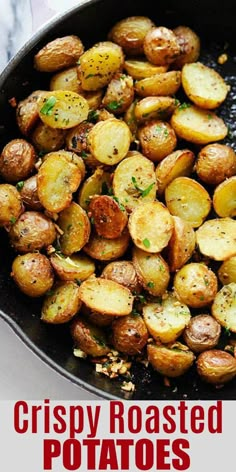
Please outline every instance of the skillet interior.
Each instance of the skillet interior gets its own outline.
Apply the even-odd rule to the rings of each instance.
[[[32,58],[36,51],[49,40],[67,34],[79,34],[86,47],[105,38],[110,27],[118,20],[126,16],[141,15],[150,16],[157,24],[172,27],[183,24],[193,27],[199,34],[203,42],[202,55],[204,62],[215,67],[218,55],[222,53],[226,43],[230,44],[229,52],[230,58],[226,65],[217,67],[221,74],[225,76],[232,89],[229,97],[221,112],[230,128],[231,136],[229,143],[233,145],[233,135],[236,128],[236,54],[234,58],[234,0],[224,2],[224,9],[217,8],[214,0],[176,2],[169,0],[162,4],[151,0],[119,0],[117,7],[112,0],[92,0],[72,10],[44,27],[17,55],[7,68],[0,78],[0,150],[7,141],[19,134],[15,125],[15,113],[8,103],[9,98],[14,97],[19,100],[38,88],[47,88],[48,77],[35,72],[32,67]],[[88,363],[77,359],[72,355],[72,343],[66,326],[51,327],[41,323],[39,319],[40,302],[26,297],[18,291],[9,276],[12,260],[14,255],[9,247],[5,233],[1,230],[0,258],[1,262],[0,269],[0,314],[13,328],[33,351],[56,370],[73,382],[94,393],[108,399],[120,397],[144,400],[159,399],[236,399],[236,379],[219,391],[202,383],[197,377],[194,369],[179,380],[174,382],[170,388],[164,387],[163,381],[159,376],[139,365],[134,367],[134,381],[137,389],[132,397],[121,390],[119,381],[110,381],[94,372],[94,367]]]

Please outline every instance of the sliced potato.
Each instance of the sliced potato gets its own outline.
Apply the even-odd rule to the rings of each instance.
[[[172,127],[166,122],[158,120],[153,120],[145,123],[139,128],[138,135],[140,142],[143,154],[151,160],[155,162],[159,162],[172,152],[175,148],[177,143],[176,135]]]
[[[108,36],[111,41],[113,41],[121,46],[126,54],[131,55],[138,55],[143,54],[143,44],[145,37],[149,30],[155,26],[153,22],[148,17],[142,16],[131,16],[123,19],[116,23],[110,31]]]
[[[180,105],[174,112],[171,118],[171,125],[175,131],[178,137],[197,144],[206,144],[224,139],[227,135],[228,129],[223,120],[214,113],[191,105],[189,106]]]
[[[128,248],[129,242],[130,242],[130,238],[128,230],[125,230],[121,235],[121,236],[115,239],[107,239],[97,235],[96,233],[93,233],[90,238],[89,241],[83,249],[88,255],[94,259],[102,261],[111,261],[123,256]]]
[[[80,65],[82,86],[85,91],[95,91],[102,88],[108,84],[115,73],[120,70],[123,64],[124,60],[123,52],[120,46],[109,41],[105,41],[96,44],[85,52],[80,58]]]
[[[122,233],[128,223],[128,219],[127,214],[124,207],[121,207],[111,196],[105,195],[99,196],[94,196],[91,200],[89,207],[89,216],[91,215],[97,234],[105,238],[110,239],[115,239],[119,237]]]
[[[236,283],[236,256],[233,256],[223,262],[218,271],[218,275],[219,279],[223,285],[226,285],[232,283]]]
[[[138,101],[139,100],[135,99],[126,111],[124,115],[124,120],[127,125],[129,128],[131,135],[131,140],[134,141],[137,139],[138,124],[135,115],[135,111],[136,105]]]
[[[102,272],[101,277],[107,279],[112,280],[130,289],[132,293],[139,293],[141,290],[141,286],[138,280],[138,277],[134,266],[131,261],[120,260],[116,261],[110,263],[106,265]]]
[[[10,184],[0,184],[0,226],[7,226],[15,223],[21,214],[23,210],[22,201],[20,194],[14,186]]]
[[[154,75],[138,81],[135,85],[135,90],[138,95],[142,97],[155,96],[170,96],[176,94],[180,87],[181,83],[181,75],[180,71],[168,71],[170,72],[160,73]]]
[[[158,165],[156,169],[156,174],[158,185],[158,194],[161,196],[164,192],[169,183],[170,183],[176,178],[182,176],[188,176],[192,173],[193,169],[194,161],[195,157],[192,151],[185,149],[175,151],[164,158]]]
[[[196,245],[196,240],[195,233],[190,223],[178,217],[173,216],[174,227],[172,235],[168,245],[167,251],[168,257],[169,268],[172,273],[178,270],[189,260],[193,253]]]
[[[73,253],[80,251],[89,240],[90,232],[91,228],[89,219],[86,213],[79,205],[74,202],[72,202],[69,207],[63,210],[60,214],[57,222],[63,233],[60,238],[60,245],[62,253],[70,257]]]
[[[154,119],[162,120],[166,120],[170,117],[174,110],[176,106],[176,99],[169,97],[146,97],[138,102],[135,108],[135,116],[138,122],[141,123]]]
[[[203,186],[196,181],[187,177],[178,177],[171,182],[167,187],[165,191],[165,198],[166,204],[171,214],[179,217],[188,222],[195,228],[201,225],[209,213],[211,208],[211,200],[210,196]]]
[[[174,280],[174,289],[176,294],[181,301],[191,307],[195,308],[199,308],[210,305],[214,299],[217,293],[218,285],[217,278],[213,271],[208,268],[204,263],[189,263],[182,267],[176,274]]]
[[[213,197],[213,205],[214,209],[218,216],[223,217],[236,217],[236,175],[226,180],[219,185],[215,190]]]
[[[38,112],[41,120],[47,125],[52,128],[67,129],[73,128],[83,121],[87,119],[89,110],[89,107],[86,99],[82,96],[74,92],[62,90],[56,90],[52,92],[46,92],[40,96],[37,102]]]
[[[185,92],[189,99],[201,108],[208,109],[218,108],[225,99],[230,88],[225,82],[218,72],[211,68],[206,66],[199,62],[189,64],[185,64],[182,70],[182,84]]]
[[[122,316],[130,314],[132,310],[133,300],[133,296],[129,289],[113,281],[101,278],[91,277],[82,283],[79,291],[82,302],[91,309],[99,313],[103,313],[109,315],[118,316]]]
[[[54,72],[64,68],[69,67],[75,65],[83,52],[84,49],[81,41],[76,35],[71,35],[58,38],[48,43],[35,55],[34,60],[34,65],[37,70],[41,72]]]
[[[169,268],[167,264],[160,254],[148,254],[144,251],[134,246],[133,251],[133,263],[137,273],[139,281],[144,289],[148,291],[151,295],[155,296],[159,296],[163,294],[166,290],[168,286],[170,278]]]
[[[131,237],[135,245],[144,251],[151,253],[158,253],[167,246],[172,234],[173,228],[173,220],[167,208],[162,203],[155,201],[156,202],[144,203],[136,208],[132,213],[129,219],[129,229]]]
[[[217,219],[213,219],[205,222],[196,232],[196,240],[199,247],[200,252],[204,255],[218,261],[223,261],[231,257],[236,255],[236,221],[230,218],[221,218]]]
[[[39,169],[37,181],[38,194],[41,205],[49,211],[57,213],[69,206],[72,200],[72,195],[78,188],[81,181],[81,173],[79,168],[73,163],[73,159],[71,157],[71,162],[59,152],[60,153],[50,153]]]
[[[64,131],[60,129],[52,128],[46,125],[42,122],[39,122],[31,135],[31,140],[33,144],[38,151],[47,152],[45,153],[56,151],[62,148],[65,142]]]
[[[60,324],[65,323],[71,320],[78,312],[81,306],[81,302],[79,294],[79,286],[75,283],[71,281],[67,282],[61,282],[55,285],[52,289],[48,295],[46,295],[43,303],[41,316],[41,320],[47,323],[56,324]]]
[[[93,261],[85,255],[79,254],[72,255],[71,257],[65,257],[59,253],[55,253],[50,256],[50,261],[59,279],[66,281],[81,281],[85,280],[95,272],[95,265]]]
[[[145,323],[141,315],[134,315],[130,315],[120,317],[114,320],[112,324],[112,343],[116,350],[125,354],[130,355],[135,355],[140,354],[143,349],[147,343],[148,339],[148,331]]]
[[[152,64],[146,60],[140,59],[127,59],[124,63],[124,68],[127,72],[127,73],[133,77],[133,79],[138,80],[146,78],[157,74],[166,72],[168,68],[167,66],[156,66]]]
[[[214,317],[220,324],[222,326],[228,329],[234,333],[236,333],[236,283],[231,283],[224,286],[217,294],[212,305],[211,312]]]
[[[105,164],[111,166],[116,164],[122,160],[126,155],[129,149],[131,141],[131,136],[130,131],[126,123],[120,120],[111,118],[105,121],[102,121],[96,124],[88,134],[88,143],[89,149],[92,154],[100,163]]]
[[[71,334],[77,348],[81,349],[85,353],[93,357],[97,357],[106,355],[111,349],[108,344],[104,331],[96,326],[93,325],[85,319],[81,317],[77,317],[72,323],[71,328]]]
[[[195,359],[194,353],[185,346],[180,343],[175,343],[174,347],[168,347],[160,345],[151,344],[147,346],[148,357],[149,361],[153,368],[163,375],[172,378],[178,377],[184,374],[192,365]]]
[[[31,94],[23,100],[18,103],[16,110],[16,118],[17,124],[20,130],[23,135],[28,136],[33,129],[39,119],[39,115],[38,111],[37,102],[38,98],[46,92],[38,90]]]
[[[85,181],[82,186],[79,193],[78,202],[83,209],[88,210],[89,205],[93,196],[102,194],[103,189],[105,190],[109,190],[111,183],[111,174],[105,171],[101,168],[97,168],[93,174],[89,177]]]
[[[188,306],[178,301],[177,298],[169,294],[168,297],[163,300],[159,303],[148,303],[143,308],[143,314],[146,325],[151,336],[158,341],[165,344],[176,341],[176,340],[182,333],[188,324],[191,318],[191,314]]]
[[[181,53],[181,49],[178,41],[176,36],[173,31],[163,26],[159,26],[159,27],[151,29],[146,35],[144,41],[144,52],[148,60],[152,63],[158,66],[167,65],[171,64]]]
[[[200,53],[200,39],[196,33],[190,28],[186,26],[181,25],[174,29],[173,31],[175,35],[180,46],[180,50],[181,50],[180,54],[173,64],[173,68],[182,68],[184,64],[188,63],[192,63],[198,60]]]
[[[51,78],[50,85],[50,89],[51,91],[58,90],[64,90],[74,92],[79,94],[83,94],[81,83],[78,72],[78,67],[71,67],[71,68],[64,70],[63,71],[56,74]]]

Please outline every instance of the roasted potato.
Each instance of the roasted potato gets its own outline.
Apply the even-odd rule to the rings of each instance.
[[[89,206],[89,215],[93,222],[96,231],[98,235],[108,239],[115,239],[120,236],[127,225],[128,221],[127,212],[126,214],[125,208],[120,205],[113,197],[106,195],[102,195],[100,196],[94,196],[91,200]]]
[[[12,266],[12,271],[11,275],[18,286],[22,292],[31,297],[39,297],[45,294],[52,286],[54,281],[54,277],[52,267],[47,257],[39,253],[28,253],[26,254],[17,256],[14,260]]]
[[[93,128],[93,124],[88,122],[84,121],[74,128],[73,128],[67,132],[66,137],[66,146],[69,151],[72,151],[78,153],[85,159],[87,158],[87,153],[88,155],[89,151],[87,143],[87,138],[89,131]]]
[[[83,282],[80,287],[80,298],[84,304],[92,310],[97,312],[115,316],[122,316],[130,314],[132,310],[133,301],[133,297],[131,291],[126,287],[115,282],[111,280],[100,278],[91,277]]]
[[[180,47],[180,55],[175,60],[172,65],[177,68],[182,68],[184,64],[196,62],[198,60],[200,53],[200,39],[198,35],[190,28],[186,26],[179,26],[173,30],[173,32],[177,39],[177,41]]]
[[[134,112],[136,120],[140,123],[143,123],[150,120],[166,120],[170,117],[173,112],[175,108],[175,104],[176,102],[174,98],[168,97],[147,97],[137,102]]]
[[[174,131],[168,123],[163,121],[157,120],[153,120],[148,122],[139,128],[138,135],[141,145],[142,153],[151,160],[155,162],[159,162],[172,152],[175,149],[177,142],[176,136]]]
[[[24,181],[22,181],[17,184],[17,188],[20,193],[20,195],[25,206],[30,210],[36,210],[34,211],[42,210],[43,208],[38,196],[37,179],[37,175],[34,175]]]
[[[107,89],[102,101],[102,105],[110,111],[112,111],[115,115],[119,115],[125,112],[129,107],[133,101],[134,97],[134,90],[133,81],[132,77],[124,74],[118,73],[112,79],[108,85]]]
[[[161,73],[166,72],[168,67],[166,66],[156,66],[152,64],[146,60],[142,59],[126,59],[124,63],[124,68],[129,75],[133,77],[133,79],[138,80],[142,79]]]
[[[153,64],[159,66],[163,66],[171,64],[181,53],[181,49],[177,39],[173,31],[165,27],[159,26],[161,27],[153,28],[146,34],[144,41],[144,52],[148,60]]]
[[[34,65],[37,70],[41,72],[55,72],[62,69],[76,65],[78,60],[83,53],[84,49],[81,41],[78,37],[74,35],[70,35],[55,39],[47,44],[35,55],[34,60]]]
[[[215,113],[204,110],[194,105],[182,104],[173,113],[170,123],[179,138],[189,141],[193,143],[203,145],[224,139],[227,135],[228,129],[223,120],[216,115]]]
[[[14,224],[23,211],[22,202],[21,196],[14,186],[10,184],[0,184],[0,226],[8,226]]]
[[[88,243],[84,246],[84,250],[88,255],[94,259],[102,261],[112,261],[123,256],[128,248],[130,240],[130,238],[128,230],[125,230],[121,235],[121,236],[115,239],[110,239],[104,238],[100,236],[93,232]]]
[[[134,265],[131,261],[120,260],[118,261],[112,262],[105,266],[102,272],[101,277],[107,279],[112,280],[126,287],[133,293],[139,293],[141,290],[141,286],[138,280],[137,272],[136,271]]]
[[[157,96],[170,96],[176,94],[179,89],[181,85],[181,75],[180,71],[170,71],[163,73],[159,73],[143,79],[136,82],[135,86],[135,90],[138,95],[142,97]]]
[[[60,247],[63,254],[67,256],[71,256],[72,254],[81,250],[89,240],[91,228],[89,219],[85,211],[76,203],[72,202],[69,207],[64,209],[59,215],[57,222],[63,233],[60,237]]]
[[[192,227],[196,228],[201,225],[208,215],[211,209],[211,197],[203,186],[193,179],[186,177],[177,177],[166,187],[165,194],[165,199],[167,207],[172,215],[177,216],[190,223]]]
[[[70,68],[62,71],[52,76],[52,77],[50,81],[50,87],[49,87],[51,91],[58,90],[64,90],[74,92],[80,94],[80,92],[83,96],[83,90],[81,84],[81,80],[80,80],[78,67],[72,67]]]
[[[10,229],[9,234],[11,244],[14,248],[14,249],[20,253],[25,253],[39,250],[52,244],[56,237],[56,231],[54,223],[47,217],[41,213],[34,211],[25,211],[12,226]]]
[[[33,129],[39,119],[38,107],[37,106],[37,101],[39,97],[44,94],[44,91],[38,90],[31,94],[23,100],[18,103],[16,110],[16,119],[18,127],[23,135],[28,136]]]
[[[124,121],[127,125],[129,128],[131,135],[131,140],[132,142],[136,140],[137,139],[138,123],[135,117],[135,110],[138,99],[135,99],[126,111],[124,115]]]
[[[89,277],[95,272],[95,265],[93,261],[85,255],[81,254],[75,254],[70,257],[66,257],[59,253],[56,252],[50,256],[50,260],[51,264],[60,280],[67,281],[74,281],[74,282],[86,280]]]
[[[197,360],[197,371],[202,380],[208,383],[213,384],[220,385],[224,384],[228,382],[234,378],[236,374],[236,359],[230,354],[224,351],[215,349],[213,350],[205,351],[200,354]]]
[[[106,355],[111,349],[108,344],[106,337],[103,330],[93,325],[83,318],[82,317],[78,317],[72,322],[71,329],[72,340],[73,339],[76,346],[84,352],[84,353],[93,357],[97,357]]]
[[[82,185],[79,193],[78,202],[83,209],[88,210],[91,199],[94,195],[101,195],[103,191],[109,190],[111,186],[111,174],[105,171],[101,168],[97,168],[95,171]]]
[[[221,327],[219,323],[210,315],[206,314],[201,314],[191,318],[188,325],[185,330],[183,334],[184,340],[188,346],[193,352],[198,353],[211,349],[217,346],[220,337],[221,331]]]
[[[174,280],[174,289],[176,294],[181,301],[187,305],[193,308],[199,308],[210,305],[213,301],[217,293],[218,285],[216,276],[212,270],[207,267],[204,263],[189,263],[181,268],[176,274]]]
[[[33,171],[36,160],[36,154],[33,146],[24,139],[14,139],[5,145],[0,156],[0,173],[4,180],[10,183],[14,183],[28,178]]]
[[[156,175],[158,186],[158,192],[159,196],[162,196],[167,186],[176,178],[182,176],[188,176],[192,173],[194,162],[194,156],[193,152],[187,149],[184,149],[175,151],[164,158],[158,165],[156,169]]]
[[[215,211],[218,216],[223,217],[236,217],[236,175],[226,180],[217,186],[214,193],[213,198],[213,206]]]
[[[163,294],[166,290],[168,286],[170,278],[169,268],[167,264],[160,254],[151,254],[147,255],[147,252],[142,250],[137,247],[133,247],[133,263],[137,273],[139,281],[144,289],[152,295],[155,296],[159,296]]]
[[[222,284],[225,285],[232,283],[236,283],[236,256],[233,256],[223,262],[218,271],[218,277]]]
[[[236,221],[230,218],[217,218],[205,222],[196,232],[196,238],[197,244],[199,248],[200,253],[217,261],[223,261],[235,255],[236,255],[236,242],[235,238],[236,230]]]
[[[224,285],[222,289],[216,295],[211,308],[212,314],[216,320],[220,323],[220,325],[228,329],[234,333],[236,333],[236,320],[235,315],[236,311],[236,283],[231,283],[227,285]]]
[[[83,304],[81,309],[81,313],[87,321],[93,325],[101,327],[107,327],[111,325],[114,319],[114,316],[110,315],[106,315],[102,313],[98,313],[96,312],[91,310]]]
[[[45,153],[59,150],[64,147],[65,138],[63,130],[49,127],[42,122],[39,122],[35,128],[30,137],[33,144],[37,150]]]
[[[148,359],[153,368],[163,375],[172,378],[178,377],[184,374],[192,365],[195,359],[194,353],[187,348],[187,347],[180,343],[176,343],[170,347],[161,345],[149,344],[147,347]]]
[[[154,166],[152,162],[141,154],[136,153],[129,156],[119,163],[114,172],[113,183],[113,188],[114,194],[120,203],[120,204],[124,206],[129,213],[144,202],[152,202],[155,200],[157,188]]]
[[[52,92],[46,92],[40,96],[37,102],[39,116],[43,123],[52,128],[63,129],[69,129],[74,127],[88,118],[89,107],[87,101],[83,96],[73,92],[62,90],[57,90]]]
[[[211,185],[218,185],[226,179],[231,177],[236,174],[236,156],[234,150],[230,146],[218,143],[214,143],[206,146],[202,148],[198,155],[198,158],[196,164],[196,171],[199,178],[201,180],[205,183]]]
[[[42,308],[41,316],[41,320],[47,323],[56,324],[60,324],[65,323],[69,321],[77,314],[80,309],[81,305],[79,294],[79,286],[75,283],[71,281],[66,282],[61,282],[57,283],[45,297]]]
[[[173,231],[173,220],[167,208],[162,203],[155,201],[156,202],[144,203],[135,209],[134,209],[129,219],[128,225],[131,237],[135,245],[139,248],[149,253],[158,253],[167,246]]]
[[[143,314],[145,323],[150,334],[157,341],[165,344],[176,341],[176,340],[182,333],[190,321],[191,315],[189,308],[184,304],[179,302],[172,294],[167,294],[169,295],[159,302],[153,303],[147,303],[143,308]]]
[[[174,226],[171,238],[168,245],[167,250],[169,269],[172,273],[178,270],[190,259],[195,249],[196,241],[195,233],[190,223],[178,217],[173,216],[173,220]]]
[[[148,337],[148,333],[146,325],[143,319],[140,315],[129,315],[127,316],[121,317],[113,321],[112,326],[112,343],[117,351],[126,354],[131,355],[135,355],[140,354],[143,349],[147,343]]]
[[[153,22],[148,17],[142,16],[133,16],[121,20],[115,24],[109,33],[108,38],[115,43],[119,44],[127,55],[142,55],[144,51],[143,50],[143,44],[147,33],[155,26]]]

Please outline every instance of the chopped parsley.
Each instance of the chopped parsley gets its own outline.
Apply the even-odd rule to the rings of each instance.
[[[41,109],[40,112],[41,113],[44,115],[52,115],[52,112],[57,100],[56,97],[52,96],[48,98]]]
[[[143,242],[143,244],[146,248],[150,248],[150,243],[149,239],[145,238],[142,242]]]
[[[17,218],[13,216],[10,218],[10,223],[13,224],[17,221]]]
[[[99,114],[97,110],[91,110],[88,115],[87,121],[88,120],[90,122],[94,123],[95,121],[96,123],[99,116]]]
[[[84,159],[88,158],[87,157],[87,153],[83,150],[81,153],[81,157]]]
[[[75,281],[78,286],[80,286],[82,282],[81,281],[80,279],[76,278]]]
[[[231,334],[231,332],[229,328],[228,327],[224,327],[224,334],[228,336],[232,335]]]
[[[209,285],[209,281],[206,275],[204,277],[204,282],[207,287]]]
[[[184,102],[177,108],[180,110],[184,110],[192,106],[190,105],[192,104]]]
[[[18,191],[22,190],[22,189],[24,186],[24,181],[21,181],[16,184],[16,188]]]
[[[89,74],[84,78],[87,79],[94,77],[95,74]]]
[[[110,111],[115,111],[119,109],[119,107],[120,109],[123,103],[123,100],[119,100],[121,101],[113,101],[108,104],[107,107]]]
[[[155,286],[154,282],[151,281],[147,283],[147,286],[150,288],[154,288]]]
[[[112,195],[110,196],[112,197],[115,202],[116,200],[117,205],[118,204],[121,211],[125,211],[125,208],[123,204],[121,204],[119,200],[116,196]]]
[[[133,175],[131,178],[133,184],[135,188],[140,194],[141,197],[143,198],[147,196],[150,192],[155,184],[154,182],[147,187],[146,189],[141,189],[138,185],[136,178]]]

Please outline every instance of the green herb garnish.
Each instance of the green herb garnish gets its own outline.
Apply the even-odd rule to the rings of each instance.
[[[97,122],[97,120],[99,116],[99,114],[97,110],[91,110],[88,115],[87,121],[88,119],[88,121],[94,123],[92,122]]]
[[[147,196],[150,192],[155,184],[154,182],[151,184],[145,189],[144,190],[139,187],[136,179],[133,175],[131,178],[133,184],[135,188],[140,194],[141,197],[143,198]]]
[[[154,282],[150,281],[151,282],[148,282],[147,286],[150,288],[154,288],[155,286]]]
[[[149,239],[145,238],[142,242],[143,242],[143,244],[146,248],[150,248],[150,243]]]
[[[44,115],[52,115],[52,111],[55,105],[57,100],[56,97],[52,96],[48,98],[41,109],[40,112],[41,113]]]
[[[123,104],[123,100],[119,100],[121,101],[113,101],[108,104],[107,107],[109,110],[114,111],[119,110],[117,109],[121,108],[122,104]]]
[[[192,104],[184,102],[177,108],[180,110],[184,110],[192,106],[190,105]]]
[[[81,153],[81,157],[84,159],[88,158],[87,157],[87,153],[83,150]]]
[[[113,199],[114,200],[116,201],[116,204],[117,202],[121,211],[125,211],[125,209],[124,205],[120,203],[119,199],[115,196],[114,195],[110,195]]]
[[[13,216],[10,218],[10,223],[13,224],[17,221],[17,218]]]
[[[22,190],[22,189],[24,186],[24,181],[21,181],[16,184],[16,188],[18,191]]]

